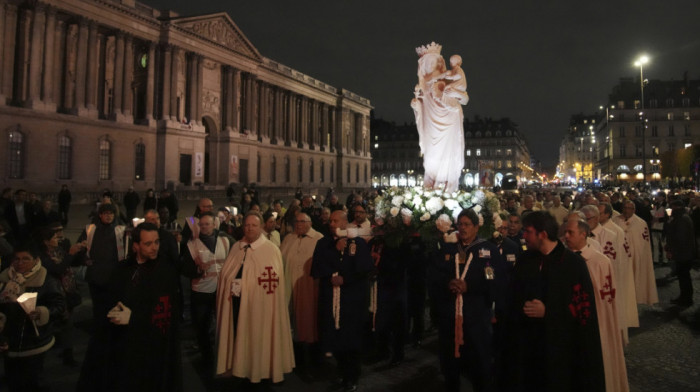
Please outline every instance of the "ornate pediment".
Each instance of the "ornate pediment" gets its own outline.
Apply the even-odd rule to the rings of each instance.
[[[262,56],[250,42],[232,20],[228,14],[222,12],[214,14],[200,16],[172,19],[171,23],[178,28],[199,36],[200,38],[220,45],[245,56],[262,61]]]

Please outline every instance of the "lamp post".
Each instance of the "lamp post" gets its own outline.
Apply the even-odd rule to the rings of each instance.
[[[646,183],[646,134],[645,130],[646,126],[644,114],[644,85],[643,68],[644,64],[648,63],[649,59],[647,55],[642,55],[635,61],[634,65],[639,67],[640,71],[640,117],[642,129],[641,130],[642,134],[643,146],[642,156],[643,178],[643,182]]]

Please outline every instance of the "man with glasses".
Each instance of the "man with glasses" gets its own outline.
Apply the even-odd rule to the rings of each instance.
[[[294,231],[285,237],[280,247],[285,267],[285,288],[286,300],[289,304],[290,314],[293,330],[294,347],[297,369],[307,376],[310,365],[311,345],[318,341],[318,281],[310,275],[313,254],[317,241],[324,236],[311,227],[311,220],[308,214],[300,213],[296,215]]]

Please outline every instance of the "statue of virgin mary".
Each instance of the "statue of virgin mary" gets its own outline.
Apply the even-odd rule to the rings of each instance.
[[[461,172],[464,165],[464,147],[463,114],[461,106],[467,104],[469,99],[466,90],[466,79],[461,68],[461,57],[456,55],[450,58],[451,69],[447,70],[441,51],[442,47],[434,42],[430,44],[415,49],[419,56],[418,63],[418,82],[414,91],[415,96],[411,103],[415,116],[424,167],[424,187],[430,189],[442,189],[447,192],[452,192],[458,189]]]

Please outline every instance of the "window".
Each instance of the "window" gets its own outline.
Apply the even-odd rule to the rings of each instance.
[[[625,137],[625,129],[624,127],[620,127],[619,130],[619,137]]]
[[[274,155],[271,157],[270,168],[270,177],[271,183],[275,183],[277,181],[276,176],[276,158]]]
[[[466,156],[469,156],[467,157],[471,156],[471,149],[467,149],[466,152]]]
[[[670,121],[674,120],[674,116],[673,112],[668,112],[667,115],[667,120],[672,120]]]
[[[303,165],[302,158],[298,158],[297,162],[298,182],[301,183],[303,182]]]
[[[334,181],[334,174],[335,176],[334,167],[334,162],[331,162],[330,167],[330,182],[333,183]]]
[[[142,142],[135,145],[135,180],[145,180],[145,146]]]
[[[360,177],[360,173],[359,164],[360,163],[356,164],[356,183],[359,183]]]
[[[666,101],[666,106],[669,107],[673,107],[674,105],[674,99],[670,98],[669,97]]]
[[[674,127],[673,125],[669,125],[668,130],[668,136],[675,136],[674,133]]]
[[[512,168],[512,162],[513,161],[509,160],[507,161],[506,162],[506,167],[508,168]]]
[[[676,148],[675,143],[676,142],[668,142],[667,147],[668,145],[668,151],[675,151]]]
[[[686,124],[684,127],[684,136],[691,136],[690,130],[690,126]]]
[[[262,160],[260,154],[258,153],[256,157],[256,179],[257,183],[260,183],[261,182]]]
[[[690,119],[690,112],[684,112],[684,120],[689,121]]]
[[[9,132],[9,177],[13,179],[19,179],[23,178],[23,165],[24,135],[19,130],[15,130]]]
[[[349,185],[351,178],[351,166],[349,162],[348,162],[346,166],[346,181]]]
[[[290,164],[290,162],[289,157],[285,157],[284,163],[285,167],[285,182],[287,182],[287,183],[291,181]]]
[[[364,182],[367,183],[368,181],[368,167],[366,164],[364,167]]]
[[[320,182],[323,183],[324,183],[325,179],[325,161],[323,160],[321,160],[320,165]]]
[[[315,181],[314,174],[314,163],[313,159],[310,159],[309,162],[309,182],[312,183]]]
[[[71,179],[72,151],[72,143],[71,139],[67,136],[64,135],[59,137],[58,144],[59,149],[58,152],[58,179]]]
[[[642,144],[636,144],[635,147],[635,156],[638,157],[642,157],[643,149],[643,148]]]
[[[506,156],[512,156],[513,154],[513,153],[512,149],[506,149]]]
[[[481,156],[481,149],[477,148],[479,149],[476,149],[476,156]]]
[[[655,125],[654,124],[651,128],[651,136],[654,137],[658,137],[658,127]]]
[[[99,180],[109,180],[111,177],[111,142],[105,138],[102,138],[99,143]]]
[[[643,129],[641,125],[637,126],[635,126],[635,135],[636,137],[640,137],[643,136],[643,132],[642,129]]]
[[[620,158],[625,158],[626,156],[626,145],[622,144],[619,147],[619,152]]]

